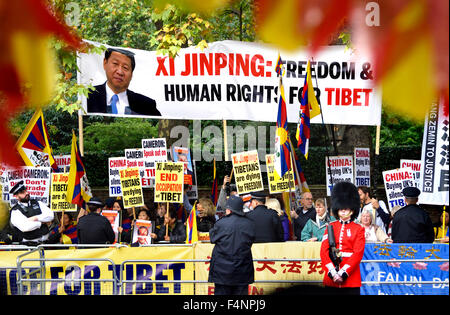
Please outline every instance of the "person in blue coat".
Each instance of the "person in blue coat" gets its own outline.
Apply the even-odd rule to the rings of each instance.
[[[255,238],[255,226],[252,220],[248,219],[243,210],[243,200],[238,196],[230,196],[226,204],[225,215],[215,223],[214,227],[209,231],[211,243],[215,244],[211,257],[208,281],[215,284],[215,295],[248,295],[248,285],[254,282],[254,268],[251,248]]]

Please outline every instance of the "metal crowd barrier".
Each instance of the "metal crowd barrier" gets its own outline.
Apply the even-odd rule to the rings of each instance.
[[[168,263],[206,263],[210,261],[209,259],[156,259],[140,260],[134,259],[124,260],[119,267],[119,277],[114,271],[112,279],[46,279],[46,262],[53,261],[72,261],[76,262],[91,261],[103,261],[111,265],[112,270],[116,270],[116,265],[111,259],[105,258],[77,258],[72,259],[56,258],[45,258],[45,249],[72,248],[105,248],[112,247],[116,248],[125,247],[129,247],[127,245],[115,244],[100,245],[96,244],[87,245],[73,244],[44,244],[34,248],[26,247],[29,251],[18,256],[16,260],[17,264],[17,285],[18,289],[17,294],[24,295],[24,283],[30,283],[30,294],[46,294],[45,282],[60,282],[80,284],[82,282],[110,282],[112,286],[111,294],[118,295],[125,295],[124,289],[127,283],[131,283],[134,285],[139,283],[154,284],[158,283],[175,284],[189,283],[198,284],[205,284],[209,282],[205,280],[186,279],[182,280],[153,280],[149,279],[143,280],[127,280],[122,277],[125,269],[125,265],[131,263],[153,263],[157,262]],[[438,284],[449,285],[448,280],[440,281],[422,281],[362,281],[362,285],[373,285],[386,284],[399,285]],[[449,262],[449,259],[400,259],[384,260],[380,259],[378,260],[362,260],[361,263],[391,263],[414,262]],[[255,280],[254,283],[276,283],[307,284],[321,284],[323,280]],[[320,259],[310,258],[295,259],[291,258],[266,258],[262,259],[254,258],[253,262],[262,262],[266,261],[275,262],[305,262],[320,261]],[[38,266],[27,266],[31,271],[25,272],[23,264],[28,262],[37,262]],[[165,246],[193,246],[182,244],[163,244],[159,245],[148,245],[144,247]],[[39,253],[39,258],[26,258],[35,252]],[[20,247],[6,248],[1,249],[26,249]]]

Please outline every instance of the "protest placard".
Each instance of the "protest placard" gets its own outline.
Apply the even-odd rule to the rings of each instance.
[[[173,147],[172,150],[172,160],[175,162],[183,162],[184,164],[184,184],[193,185],[194,170],[189,148],[179,147]]]
[[[141,186],[144,187],[149,188],[150,186],[150,182],[146,180],[143,180],[145,176],[145,164],[144,153],[142,148],[138,148],[134,149],[125,149],[125,156],[127,163],[127,168],[133,168],[137,167],[139,170],[141,181]]]
[[[365,186],[370,187],[370,148],[354,148],[354,184],[357,186]]]
[[[156,202],[183,203],[184,175],[184,163],[180,162],[156,162],[155,182],[155,186],[154,201]]]
[[[166,138],[154,138],[152,139],[143,139],[141,140],[144,158],[144,172],[142,178],[143,187],[154,187],[155,181],[155,174],[156,162],[167,162],[167,155]]]
[[[143,220],[136,220],[134,225],[132,243],[137,243],[140,245],[148,245],[152,243],[152,239],[150,235],[152,232],[152,223],[151,221]]]
[[[400,169],[395,169],[382,172],[385,187],[386,195],[389,205],[389,209],[392,210],[392,208],[398,205],[402,207],[406,205],[402,191],[406,187],[414,186],[414,176],[412,171],[408,168],[404,168]]]
[[[58,170],[57,173],[69,172],[70,168],[71,155],[53,155],[53,157],[57,166]]]
[[[238,194],[244,194],[255,191],[259,191],[264,190],[263,182],[262,178],[257,149],[252,151],[243,152],[232,154],[231,156],[237,190]]]
[[[266,154],[265,158],[266,160],[267,173],[269,190],[270,194],[285,192],[283,191],[295,190],[295,185],[294,176],[292,170],[290,170],[281,178],[277,175],[275,177],[274,166],[274,154]]]
[[[72,212],[77,211],[77,205],[67,202],[66,197],[68,183],[69,173],[52,173],[51,188],[50,203],[50,207],[52,211],[57,211]]]
[[[7,176],[9,184],[9,187],[14,187],[19,181],[23,181],[31,198],[44,203],[48,205],[49,203],[50,188],[51,174],[51,169],[48,167],[43,168],[29,167],[22,167],[17,169],[9,169],[7,172]],[[9,194],[10,205],[13,206],[17,203],[17,199],[14,198],[12,194]]]
[[[420,160],[415,160],[401,159],[400,162],[400,168],[407,168],[412,170],[414,178],[414,186],[420,189],[420,176],[422,161]]]
[[[144,201],[139,170],[136,166],[135,168],[128,168],[119,170],[120,175],[121,187],[123,199],[124,208],[139,207],[144,205]]]
[[[421,158],[422,164],[420,179],[420,185],[421,193],[419,196],[419,203],[438,205],[449,205],[450,174],[449,165],[450,161],[449,148],[449,125],[448,102],[441,98],[439,104],[436,103],[432,105],[425,119]]]
[[[109,177],[109,196],[112,197],[117,197],[122,195],[121,183],[120,178],[120,172],[119,174],[120,169],[128,168],[127,167],[127,159],[124,157],[112,157],[108,159]]]
[[[325,158],[326,165],[326,176],[327,196],[331,196],[331,191],[333,187],[336,183],[344,181],[353,183],[354,176],[353,175],[353,156],[330,156]]]
[[[118,242],[118,236],[119,232],[118,227],[119,229],[119,223],[120,215],[119,211],[111,210],[102,210],[101,215],[107,218],[110,223],[115,235],[115,242]]]

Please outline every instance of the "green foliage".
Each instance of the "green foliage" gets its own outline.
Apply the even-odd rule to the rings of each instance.
[[[382,123],[380,137],[380,145],[390,147],[390,146],[407,145],[414,145],[421,144],[423,136],[424,123],[418,123],[412,120],[400,115],[383,110],[382,113]]]

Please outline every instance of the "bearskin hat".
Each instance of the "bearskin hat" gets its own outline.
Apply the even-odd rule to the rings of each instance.
[[[349,209],[354,210],[351,219],[352,221],[357,217],[360,207],[360,198],[357,189],[355,185],[349,182],[339,182],[333,186],[331,194],[331,207],[333,215],[337,220],[339,218],[338,214],[338,210],[343,209]]]

